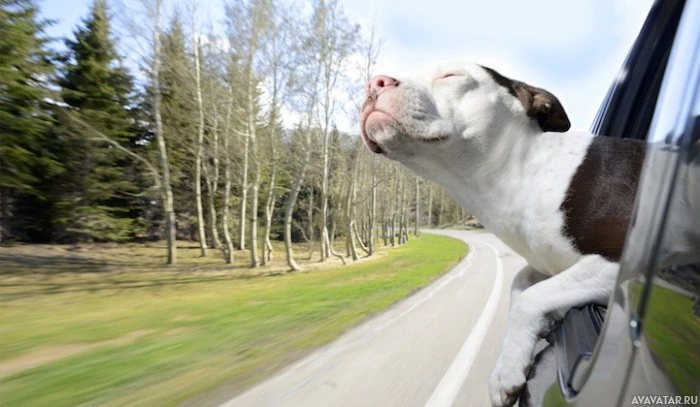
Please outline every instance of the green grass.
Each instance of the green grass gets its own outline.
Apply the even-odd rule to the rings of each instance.
[[[652,290],[647,313],[644,322],[644,329],[652,351],[676,384],[681,395],[696,395],[699,389],[700,377],[700,360],[698,350],[700,346],[700,319],[693,314],[693,299],[687,296],[657,285]]]
[[[226,395],[237,392],[339,335],[368,316],[384,309],[428,283],[458,262],[467,249],[462,242],[439,236],[425,235],[403,247],[387,250],[378,258],[343,267],[307,263],[308,272],[288,273],[267,269],[263,274],[252,274],[244,268],[223,271],[191,256],[189,267],[167,269],[140,257],[147,250],[140,246],[94,249],[100,260],[89,264],[83,273],[79,263],[71,269],[57,258],[20,271],[3,272],[1,291],[2,311],[0,315],[0,372],[14,363],[15,371],[0,379],[0,401],[3,406],[124,405],[173,405],[224,387]],[[4,259],[13,259],[13,250],[3,248]],[[24,369],[17,368],[18,360],[25,364]]]

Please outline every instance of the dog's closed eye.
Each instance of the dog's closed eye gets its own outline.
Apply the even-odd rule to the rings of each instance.
[[[465,76],[463,75],[458,73],[452,72],[448,72],[440,75],[435,79],[438,80],[439,80],[457,76]]]

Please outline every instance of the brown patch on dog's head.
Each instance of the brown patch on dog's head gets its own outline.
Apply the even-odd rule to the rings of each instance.
[[[529,117],[536,120],[542,131],[557,132],[564,132],[568,131],[571,125],[567,115],[563,107],[557,98],[552,94],[546,90],[529,85],[523,82],[512,80],[502,75],[496,71],[490,68],[482,66],[486,72],[491,75],[495,82],[504,87],[514,96],[519,99]]]

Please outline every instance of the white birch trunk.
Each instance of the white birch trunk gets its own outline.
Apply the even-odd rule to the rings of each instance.
[[[350,169],[350,181],[346,198],[346,210],[347,228],[348,228],[346,240],[346,244],[349,254],[353,261],[357,261],[358,257],[353,234],[353,227],[355,222],[354,213],[354,202],[355,178],[353,174],[354,164]]]
[[[156,136],[162,176],[163,200],[163,205],[165,216],[165,231],[167,243],[167,264],[172,265],[177,264],[176,221],[174,209],[172,188],[170,177],[170,170],[168,158],[166,141],[164,137],[161,113],[161,95],[160,80],[161,62],[160,17],[162,4],[161,0],[155,0],[155,25],[153,37],[154,45],[153,68],[153,86],[154,90],[153,105],[153,110],[156,127]]]
[[[197,139],[195,161],[195,196],[197,219],[197,227],[200,250],[200,257],[207,257],[207,245],[204,216],[203,214],[202,191],[202,162],[204,143],[204,112],[202,96],[201,83],[200,50],[200,45],[197,38],[196,23],[193,18],[192,36],[194,53],[195,79],[195,88],[197,102],[198,114]]]
[[[232,165],[230,157],[230,141],[232,137],[231,126],[231,113],[233,100],[229,100],[227,107],[226,120],[226,129],[224,135],[224,191],[222,215],[222,228],[224,236],[225,246],[221,246],[227,264],[232,264],[234,259],[234,248],[231,236],[229,220],[231,209],[231,187],[232,181],[231,179]]]
[[[304,155],[300,170],[295,179],[288,199],[285,211],[284,228],[285,251],[288,265],[294,271],[298,271],[302,269],[295,260],[294,261],[291,237],[291,229],[292,217],[294,209],[307,169],[310,159],[311,135],[310,136],[311,129],[307,127],[306,143]]]
[[[371,173],[371,197],[370,204],[369,225],[368,248],[368,253],[371,257],[375,252],[375,247],[374,236],[376,224],[376,195],[377,191],[376,184],[376,160],[374,155],[372,156]]]
[[[415,209],[414,232],[414,236],[418,237],[420,234],[419,227],[420,229],[420,182],[418,176],[415,179]]]
[[[429,182],[428,186],[429,186],[428,204],[428,208],[427,221],[428,228],[432,228],[432,222],[433,200],[433,187],[432,183]]]
[[[239,249],[244,250],[246,246],[245,242],[246,240],[246,224],[247,220],[246,218],[248,195],[248,184],[249,162],[249,148],[250,140],[249,133],[247,130],[244,134],[243,159],[243,163],[241,187],[241,200],[239,216]]]
[[[273,247],[271,243],[270,237],[272,222],[276,200],[276,196],[275,192],[277,172],[276,153],[275,149],[273,146],[272,151],[273,160],[272,164],[269,184],[267,194],[267,198],[265,206],[265,221],[264,232],[263,255],[262,265],[265,265],[271,261],[272,257]]]
[[[220,171],[219,146],[219,122],[218,111],[215,110],[214,121],[212,128],[212,137],[213,135],[212,146],[213,178],[208,182],[209,214],[209,226],[211,237],[212,248],[221,248],[221,243],[218,231],[218,217],[216,205],[216,198],[218,190]]]
[[[260,265],[258,253],[257,234],[257,219],[260,178],[259,161],[256,134],[254,96],[253,98],[254,88],[252,70],[252,54],[248,62],[247,97],[248,135],[250,142],[252,161],[252,168],[251,166],[253,181],[251,187],[250,229],[250,239],[251,267],[255,268]]]

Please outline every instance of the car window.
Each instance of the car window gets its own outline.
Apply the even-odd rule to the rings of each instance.
[[[646,139],[656,104],[657,97],[684,4],[684,0],[670,0],[665,2],[657,1],[651,9],[646,21],[615,82],[612,86],[601,107],[591,128],[592,134],[623,138]]]

